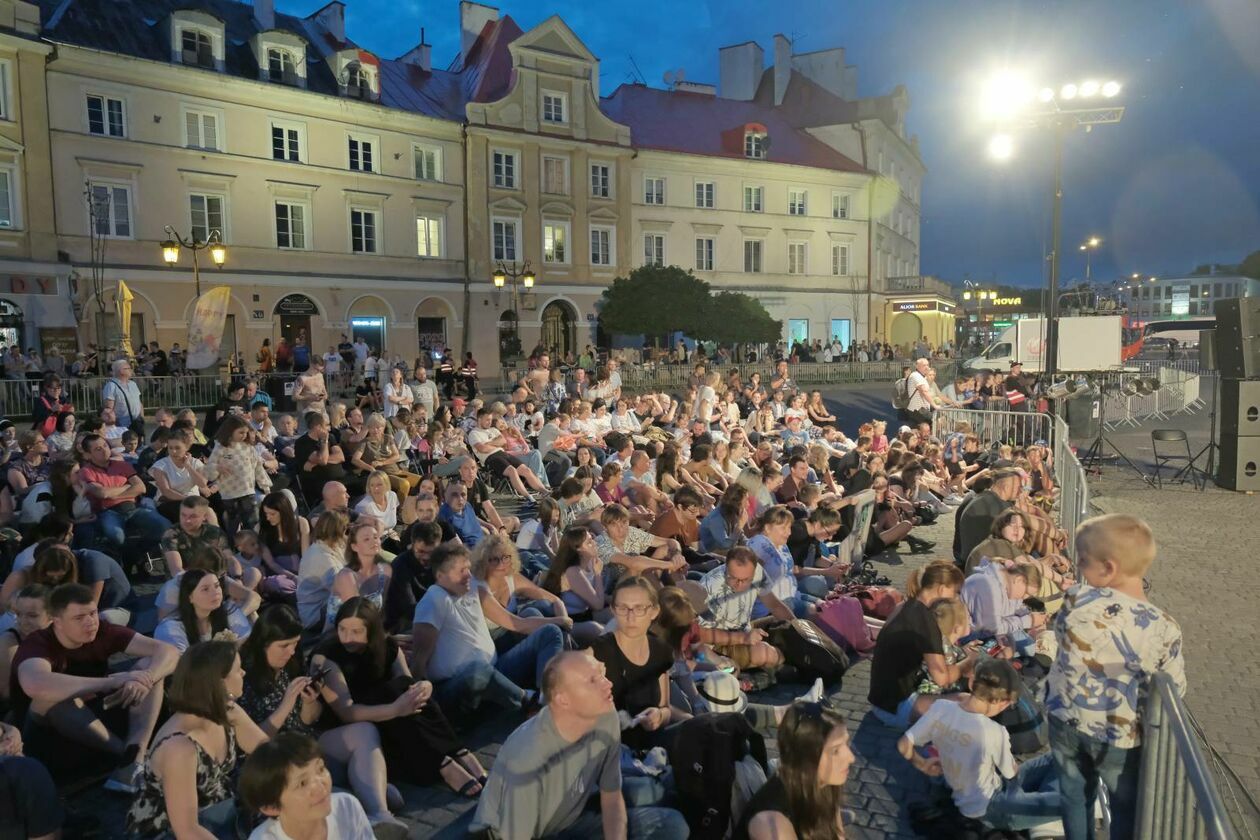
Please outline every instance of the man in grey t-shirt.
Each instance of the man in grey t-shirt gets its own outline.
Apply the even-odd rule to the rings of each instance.
[[[620,766],[620,725],[612,700],[612,686],[604,674],[604,666],[585,652],[567,652],[551,660],[544,672],[542,689],[548,705],[540,713],[517,728],[500,749],[469,830],[473,834],[484,832],[504,840],[533,840],[540,837],[588,840],[592,837],[660,839],[687,838],[688,825],[680,813],[671,809],[647,806],[626,808]],[[585,809],[591,795],[599,793],[599,812]]]

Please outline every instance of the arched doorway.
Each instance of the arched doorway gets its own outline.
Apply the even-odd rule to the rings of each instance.
[[[897,347],[908,345],[913,346],[923,335],[923,327],[921,319],[916,314],[904,312],[899,314],[893,319],[890,331],[890,342]]]
[[[288,344],[293,345],[300,336],[309,347],[312,341],[311,318],[319,314],[318,308],[312,299],[303,294],[291,294],[279,299],[272,313],[279,319],[280,335]]]
[[[557,300],[547,304],[542,313],[541,342],[544,349],[550,352],[555,359],[564,359],[569,352],[578,353],[576,333],[577,314],[573,307],[565,301]]]
[[[0,345],[7,347],[17,345],[24,353],[26,348],[24,341],[25,324],[23,310],[11,301],[4,299],[0,299]]]
[[[361,337],[369,347],[380,352],[381,358],[386,358],[386,328],[389,309],[383,300],[374,296],[365,296],[353,302],[350,308],[349,319],[352,342]]]
[[[416,315],[418,350],[423,355],[428,354],[432,359],[437,357],[431,354],[440,354],[446,347],[451,346],[450,330],[453,320],[453,310],[443,298],[431,297],[424,300],[417,306]]]
[[[498,324],[498,341],[500,362],[504,363],[519,358],[522,354],[518,319],[514,310],[505,310],[500,317]]]

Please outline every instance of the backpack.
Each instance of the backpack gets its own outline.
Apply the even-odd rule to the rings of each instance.
[[[992,719],[1005,727],[1009,734],[1011,750],[1016,757],[1027,756],[1040,752],[1048,746],[1048,729],[1045,717],[1024,680],[1020,680],[1018,698],[1006,709]]]
[[[678,798],[678,808],[687,820],[692,840],[722,840],[739,818],[736,809],[741,810],[759,786],[756,781],[757,770],[764,784],[767,761],[764,740],[740,713],[706,713],[692,718],[679,725],[668,754]]]
[[[856,658],[868,655],[873,651],[875,643],[865,622],[862,604],[852,595],[841,595],[819,605],[819,611],[815,618],[815,622],[825,634],[842,647],[850,656]]]
[[[883,585],[857,585],[849,584],[844,587],[842,594],[850,595],[858,601],[865,615],[878,620],[885,621],[890,617],[897,606],[905,600],[904,595],[893,586]]]
[[[849,656],[831,638],[825,635],[811,622],[799,619],[783,622],[769,629],[767,641],[782,652],[784,659],[798,671],[802,681],[812,682],[819,677],[828,685],[840,680],[849,667]]]
[[[894,383],[891,403],[893,408],[901,410],[908,408],[911,396],[909,389],[909,378],[905,377],[898,380]]]
[[[52,489],[49,481],[41,481],[32,486],[22,501],[18,517],[20,522],[25,525],[32,525],[41,521],[44,517],[53,512],[54,508],[52,501]]]

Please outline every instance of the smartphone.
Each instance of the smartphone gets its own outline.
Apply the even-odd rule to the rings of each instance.
[[[310,686],[318,691],[322,686],[326,677],[331,670],[331,666],[326,666],[310,675]]]

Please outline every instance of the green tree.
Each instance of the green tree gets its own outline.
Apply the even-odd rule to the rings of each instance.
[[[782,322],[772,318],[760,302],[745,294],[737,292],[722,292],[711,296],[707,302],[704,320],[700,332],[695,337],[724,344],[760,343],[777,341],[782,335]]]
[[[628,278],[615,278],[612,285],[603,291],[600,318],[605,330],[616,334],[653,336],[678,331],[694,336],[702,324],[710,296],[709,285],[690,272],[675,266],[642,266],[631,271]]]
[[[1260,251],[1255,251],[1250,254],[1244,259],[1239,268],[1239,273],[1247,277],[1260,279]]]

